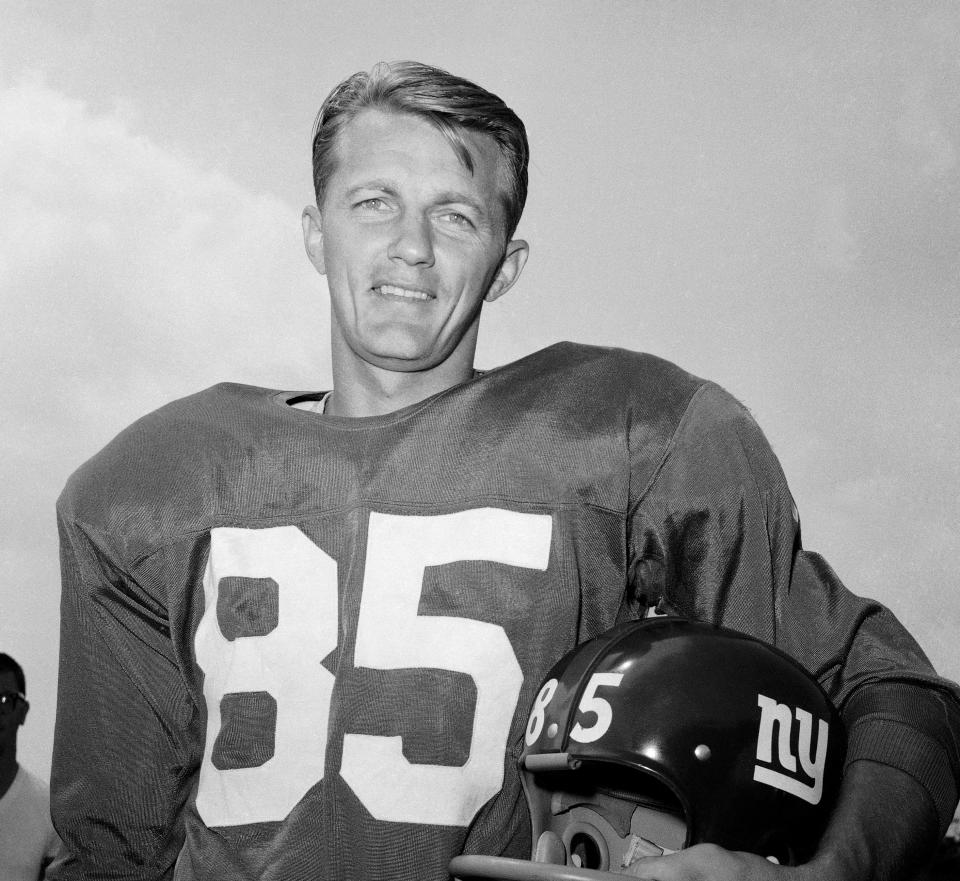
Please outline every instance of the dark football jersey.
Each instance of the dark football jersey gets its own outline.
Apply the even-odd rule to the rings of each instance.
[[[60,878],[446,880],[448,859],[462,851],[528,857],[529,823],[516,768],[528,708],[545,673],[570,647],[654,606],[729,626],[778,644],[809,668],[847,712],[853,752],[909,768],[918,743],[940,750],[940,763],[912,770],[934,790],[948,760],[941,722],[918,726],[917,715],[943,720],[950,698],[915,644],[886,609],[848,593],[819,558],[800,550],[793,504],[776,460],[747,411],[722,390],[654,357],[562,343],[386,416],[346,419],[290,407],[297,394],[226,384],[166,406],[131,426],[72,477],[59,502],[63,575],[60,693],[52,786],[56,826],[75,854]]]

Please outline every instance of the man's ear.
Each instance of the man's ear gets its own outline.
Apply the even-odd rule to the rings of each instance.
[[[322,222],[320,212],[316,207],[308,205],[303,209],[302,222],[305,250],[310,261],[321,275],[325,275],[325,264],[323,246]]]
[[[529,255],[529,247],[527,241],[517,239],[509,242],[497,273],[484,299],[488,302],[492,302],[507,292],[513,285],[519,277]]]

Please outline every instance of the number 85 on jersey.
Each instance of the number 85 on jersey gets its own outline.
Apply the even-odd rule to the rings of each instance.
[[[339,634],[337,563],[294,525],[260,529],[224,527],[212,529],[210,552],[204,576],[205,611],[195,637],[196,659],[204,674],[204,695],[209,712],[196,806],[207,826],[225,826],[282,820],[323,776],[334,676],[320,662],[337,647]],[[377,669],[432,668],[462,672],[474,680],[477,696],[468,760],[461,766],[416,764],[403,757],[401,737],[345,733],[340,774],[375,818],[388,821],[465,826],[502,785],[506,742],[522,684],[522,673],[509,639],[501,625],[459,617],[418,615],[425,568],[465,560],[483,560],[546,571],[551,543],[551,516],[482,507],[433,517],[370,513],[362,593],[356,635],[354,666]],[[216,745],[223,728],[222,707],[238,697],[255,697],[275,713],[273,754],[253,767],[218,767]],[[217,604],[230,579],[259,579],[276,588],[277,624],[268,632],[231,639],[222,633]]]

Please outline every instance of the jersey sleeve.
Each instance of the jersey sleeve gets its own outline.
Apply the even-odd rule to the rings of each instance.
[[[956,802],[960,775],[960,688],[937,676],[918,644],[886,607],[848,591],[822,557],[802,548],[797,513],[780,466],[767,441],[747,410],[719,387],[706,383],[693,397],[654,475],[636,474],[630,526],[631,581],[636,608],[658,605],[664,610],[736,629],[772,643],[794,657],[816,677],[841,711],[848,733],[847,764],[866,758],[906,771],[925,787],[946,829]]]
[[[104,534],[72,517],[62,498],[59,513],[62,578],[59,690],[51,786],[51,810],[54,821],[68,855],[53,866],[52,879],[159,879],[171,877],[183,838],[181,810],[189,795],[192,763],[188,745],[196,714],[178,672],[162,598],[149,596],[128,573]]]

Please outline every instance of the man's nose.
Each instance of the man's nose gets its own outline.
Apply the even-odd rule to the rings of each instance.
[[[433,266],[434,258],[432,235],[432,230],[428,218],[405,213],[397,221],[395,235],[389,247],[388,256],[393,259],[401,260],[409,265],[420,265]]]

